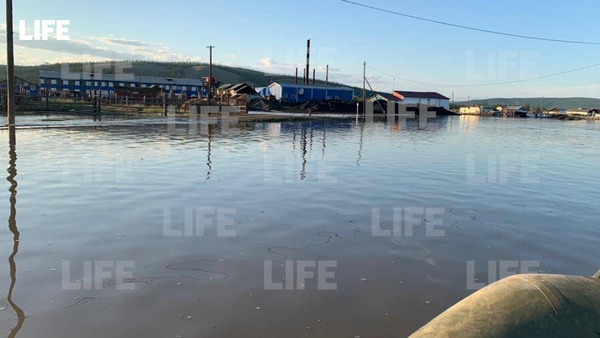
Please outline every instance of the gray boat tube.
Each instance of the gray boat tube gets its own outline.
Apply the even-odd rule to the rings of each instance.
[[[435,337],[600,337],[600,270],[592,277],[536,274],[514,275],[494,283],[478,291],[451,307],[410,336],[414,338]]]

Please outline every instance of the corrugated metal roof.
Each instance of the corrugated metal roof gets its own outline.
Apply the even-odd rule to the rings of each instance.
[[[203,81],[199,79],[181,78],[161,77],[147,76],[142,76],[130,74],[123,74],[119,75],[111,74],[94,74],[94,77],[87,73],[75,72],[63,73],[60,71],[51,71],[39,70],[39,78],[49,78],[67,80],[83,80],[87,81],[91,80],[121,82],[131,82],[151,84],[178,85],[201,86],[203,85]]]
[[[398,95],[402,96],[401,99],[405,98],[436,99],[440,99],[449,100],[449,98],[442,95],[436,92],[423,92],[403,91],[394,91],[394,95],[398,94]]]
[[[269,88],[275,85],[278,85],[284,87],[302,88],[307,89],[311,89],[342,90],[352,91],[354,90],[348,87],[338,86],[316,86],[309,85],[297,84],[279,83],[275,82],[270,85],[269,84]]]
[[[227,90],[235,85],[228,83],[227,83],[225,84],[224,84],[217,88],[220,90]]]
[[[378,96],[383,98],[388,101],[399,101],[399,98],[396,97],[390,94],[387,94],[383,93],[381,94],[377,94],[370,99],[372,99],[378,97]]]

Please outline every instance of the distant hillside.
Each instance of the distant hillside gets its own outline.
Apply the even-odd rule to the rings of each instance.
[[[543,101],[544,107],[548,109],[555,108],[600,108],[600,99],[592,98],[575,97],[573,98],[544,98]],[[520,105],[524,106],[529,104],[532,110],[542,105],[542,97],[537,98],[493,98],[485,100],[473,100],[466,102],[456,102],[455,105],[463,105],[474,104],[492,108],[501,105]]]
[[[171,77],[194,78],[200,79],[209,75],[209,68],[208,64],[201,63],[181,62],[162,62],[134,61],[131,68],[125,70],[137,75],[150,76]],[[259,71],[249,69],[217,65],[213,65],[213,76],[216,76],[221,83],[235,83],[244,82],[257,87],[267,86],[273,82],[294,83],[294,77],[285,75],[275,74],[270,74]],[[61,70],[61,64],[51,64],[53,65],[21,66],[15,66],[15,75],[25,79],[33,83],[39,83],[39,70]],[[72,63],[70,66],[71,71],[76,72],[82,70],[82,63]],[[0,79],[6,79],[6,67],[0,67]],[[354,89],[357,95],[361,93],[361,89],[355,87],[347,86]],[[317,80],[316,85],[325,85],[324,81]],[[330,85],[344,85],[337,83],[330,83]],[[104,73],[111,73],[106,68]],[[302,77],[298,81],[303,82]]]

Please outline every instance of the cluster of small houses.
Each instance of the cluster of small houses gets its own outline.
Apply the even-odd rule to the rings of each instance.
[[[132,75],[125,77],[112,74],[102,74],[94,79],[94,74],[82,73],[69,73],[67,79],[62,72],[39,70],[39,85],[31,83],[19,77],[15,77],[15,88],[17,93],[26,96],[56,96],[85,98],[92,96],[127,98],[131,100],[154,98],[165,94],[172,98],[176,97],[184,100],[205,97],[210,89],[208,78],[200,79],[160,77]],[[330,100],[351,101],[356,99],[354,89],[348,87],[325,85],[309,85],[294,83],[281,83],[275,82],[266,87],[253,87],[245,83],[213,85],[212,93],[218,97],[235,99],[241,97],[247,99],[264,98],[291,103],[300,103],[311,100]],[[529,112],[522,106],[501,106],[491,109],[476,105],[470,105],[459,108],[458,113],[468,115],[488,115],[512,117],[600,116],[600,109],[589,109],[575,108],[569,109],[555,108],[538,112]],[[394,91],[390,94],[375,94],[368,99],[372,102],[380,101],[407,104],[423,104],[450,109],[450,99],[436,92]],[[6,89],[6,79],[0,83],[0,90]]]
[[[498,106],[494,109],[487,109],[482,106],[474,105],[464,107],[460,107],[458,113],[464,115],[487,115],[507,117],[546,117],[569,116],[584,116],[591,117],[600,116],[600,109],[592,108],[572,108],[566,109],[562,108],[544,109],[539,112],[535,112],[527,111],[525,107],[516,105],[514,106]]]
[[[256,98],[265,98],[290,103],[300,103],[312,100],[322,101],[327,100],[352,101],[356,99],[354,89],[348,87],[327,85],[309,85],[294,83],[283,83],[275,82],[266,87],[253,87],[245,83],[229,84],[221,84],[217,86],[209,86],[208,78],[199,79],[144,76],[129,74],[125,77],[111,74],[68,73],[68,77],[59,71],[39,70],[39,84],[34,84],[15,76],[16,93],[29,97],[42,96],[80,98],[96,97],[111,98],[118,97],[122,99],[127,98],[133,101],[166,95],[172,98],[190,99],[206,97],[210,87],[213,95],[220,97],[231,98],[243,97],[250,100]],[[377,94],[368,99],[373,102],[378,100],[391,101],[407,104],[426,104],[449,109],[450,99],[438,93],[430,92],[395,91],[391,94]],[[6,81],[0,83],[0,89],[6,89]]]

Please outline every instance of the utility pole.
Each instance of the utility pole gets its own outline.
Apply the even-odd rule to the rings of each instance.
[[[212,68],[212,50],[216,47],[211,45],[206,47],[209,48],[210,52],[209,65],[209,75],[208,88],[207,97],[210,104],[210,100],[212,97],[212,83],[213,79]]]
[[[542,113],[544,109],[544,96],[542,96],[541,111]]]
[[[366,61],[364,61],[363,68],[363,90],[362,94],[363,108],[363,115],[366,115],[366,63],[367,65]]]
[[[45,88],[46,104],[46,110],[49,110],[49,88],[48,84],[46,84],[48,76],[48,67],[49,63],[48,62],[44,62],[46,66],[46,76],[44,77],[44,81],[46,85]]]
[[[7,118],[9,127],[15,125],[15,102],[14,73],[14,62],[13,39],[13,19],[12,12],[13,8],[12,4],[12,0],[6,0],[6,33],[7,55]]]
[[[307,42],[307,58],[305,74],[305,85],[309,85],[310,71],[310,39],[308,39]]]

